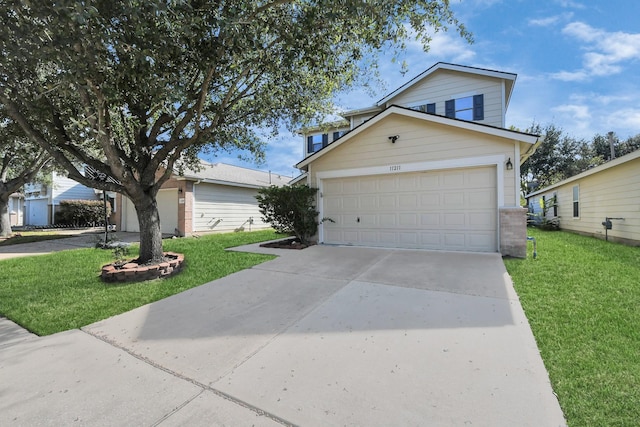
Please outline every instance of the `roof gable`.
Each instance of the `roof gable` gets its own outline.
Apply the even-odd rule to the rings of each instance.
[[[386,109],[344,135],[320,150],[312,154],[297,164],[296,167],[300,169],[306,168],[309,164],[345,143],[372,126],[380,122],[391,115],[395,114],[418,119],[430,123],[435,123],[453,127],[457,129],[462,129],[512,140],[528,146],[533,146],[538,139],[538,135],[529,134],[511,130],[478,123],[426,113],[403,107],[393,105]]]
[[[388,102],[399,95],[409,90],[430,76],[442,70],[454,71],[469,74],[500,79],[505,81],[505,105],[508,105],[517,75],[516,74],[486,69],[474,67],[458,65],[449,63],[439,62],[412,79],[397,89],[393,91],[377,102],[375,106],[382,107]]]

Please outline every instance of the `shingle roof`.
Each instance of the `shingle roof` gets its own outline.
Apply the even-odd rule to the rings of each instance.
[[[291,179],[291,177],[270,172],[240,167],[222,163],[217,163],[213,164],[202,161],[200,170],[196,171],[189,169],[185,169],[183,177],[189,180],[200,180],[235,186],[264,187],[271,185],[282,186],[287,184]]]

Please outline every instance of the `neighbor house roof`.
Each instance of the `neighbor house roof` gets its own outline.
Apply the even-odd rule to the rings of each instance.
[[[626,163],[633,160],[640,158],[640,149],[633,152],[610,161],[588,170],[569,178],[526,195],[525,198],[527,198],[550,191],[551,190],[567,184],[612,168]]]
[[[272,185],[281,186],[286,185],[291,179],[291,177],[278,174],[267,171],[263,171],[252,169],[221,163],[211,164],[202,160],[200,170],[185,169],[184,174],[176,178],[193,181],[199,181],[224,185],[253,188],[259,188]]]
[[[450,63],[440,62],[435,64],[406,83],[388,94],[377,102],[374,106],[347,111],[342,114],[345,117],[377,111],[384,107],[386,103],[390,101],[395,97],[408,90],[429,76],[441,70],[455,71],[470,74],[501,79],[505,81],[505,108],[508,107],[511,96],[517,75],[513,73],[504,72],[488,69],[454,64]]]
[[[448,125],[456,128],[470,130],[481,133],[509,139],[520,142],[523,147],[522,153],[528,153],[530,148],[534,147],[538,139],[538,135],[531,134],[474,122],[458,119],[417,111],[409,108],[392,105],[336,140],[314,153],[310,155],[296,165],[298,169],[306,168],[310,163],[346,142],[368,128],[374,125],[390,115],[396,114],[423,120],[427,122]]]

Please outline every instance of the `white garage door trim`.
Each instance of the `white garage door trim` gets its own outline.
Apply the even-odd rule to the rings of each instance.
[[[420,162],[414,163],[392,164],[370,167],[338,170],[326,171],[320,171],[316,173],[317,185],[321,198],[323,193],[323,180],[333,178],[397,174],[416,172],[465,168],[472,167],[495,166],[496,173],[496,197],[497,201],[496,212],[498,212],[500,207],[504,205],[504,170],[503,166],[506,160],[506,155],[494,155],[488,156],[453,159],[449,160]],[[323,224],[320,224],[318,232],[319,242],[325,243],[324,228]],[[319,217],[324,218],[324,207],[321,201],[318,205]],[[499,227],[497,227],[497,242],[500,242]]]

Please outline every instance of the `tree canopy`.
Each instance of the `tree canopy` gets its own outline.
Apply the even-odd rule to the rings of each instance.
[[[590,141],[583,139],[578,139],[567,134],[560,128],[553,124],[549,124],[544,127],[539,124],[535,124],[526,132],[543,135],[543,141],[533,154],[521,166],[521,182],[523,194],[551,185],[611,160],[611,145],[613,145],[615,158],[632,152],[640,148],[640,134],[622,141],[612,132],[604,136],[597,133]]]
[[[364,0],[182,1],[153,0],[37,1],[6,0],[0,7],[0,102],[29,137],[47,150],[79,183],[125,194],[135,205],[141,229],[141,261],[161,258],[160,223],[154,196],[173,170],[185,165],[196,166],[198,153],[238,148],[260,159],[264,146],[256,130],[273,129],[281,122],[302,123],[329,109],[331,97],[338,91],[365,79],[379,49],[402,49],[410,36],[419,39],[426,48],[434,32],[452,28],[469,41],[471,36],[453,15],[447,0],[403,0],[372,2]],[[90,181],[79,172],[78,164],[85,164],[115,179],[98,183]]]

